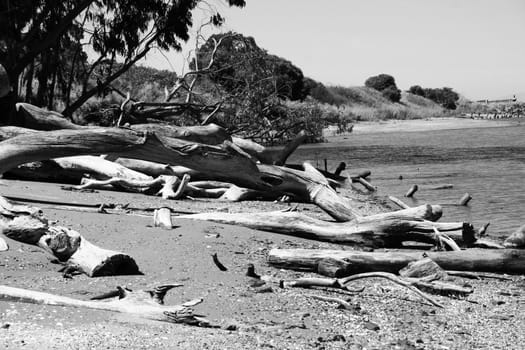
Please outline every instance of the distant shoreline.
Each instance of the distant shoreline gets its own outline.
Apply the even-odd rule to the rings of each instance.
[[[328,142],[334,142],[349,137],[353,134],[369,134],[399,132],[415,132],[439,130],[463,129],[472,128],[505,127],[511,126],[525,125],[525,119],[495,120],[474,119],[453,117],[447,117],[445,118],[417,119],[403,120],[372,121],[368,121],[355,123],[352,132],[344,134],[325,137]]]

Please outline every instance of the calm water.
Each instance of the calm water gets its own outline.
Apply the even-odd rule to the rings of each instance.
[[[525,223],[525,124],[509,127],[501,127],[419,132],[382,133],[364,135],[354,134],[342,142],[313,145],[306,145],[296,151],[289,161],[298,162],[308,160],[323,168],[323,159],[328,159],[328,169],[334,169],[340,161],[346,161],[348,172],[353,173],[367,169],[372,171],[371,183],[379,187],[380,194],[390,194],[402,199],[410,205],[426,203],[440,204],[457,203],[464,193],[469,192],[473,197],[468,207],[444,206],[444,216],[442,220],[451,221],[469,221],[478,227],[490,221],[489,234],[498,235],[507,235]],[[403,197],[411,184],[417,184],[420,188],[413,200]],[[453,189],[437,190],[429,190],[424,187],[438,184],[454,184]],[[404,180],[398,179],[401,174]]]

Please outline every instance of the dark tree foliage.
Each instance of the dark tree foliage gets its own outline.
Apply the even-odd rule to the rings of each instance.
[[[430,88],[424,89],[425,94],[424,96],[429,99],[441,105],[445,108],[453,110],[457,107],[456,103],[459,99],[459,95],[455,92],[454,92],[452,88],[446,87],[441,88]]]
[[[310,78],[304,78],[304,90],[303,95],[311,97],[319,102],[337,106],[343,105],[347,102],[346,98],[338,94],[338,92],[332,87],[328,89],[325,85]]]
[[[379,91],[382,91],[387,88],[391,86],[397,88],[394,77],[390,75],[386,74],[380,74],[380,75],[369,77],[365,82],[365,86],[372,88]]]
[[[215,53],[212,72],[209,74],[209,78],[230,93],[235,94],[241,93],[248,89],[252,89],[256,86],[262,92],[267,95],[275,95],[280,98],[295,100],[300,100],[304,98],[304,77],[302,71],[290,62],[277,56],[268,54],[264,49],[260,48],[252,37],[246,37],[241,34],[229,32],[229,33],[212,35],[200,48],[197,55],[198,65],[193,61],[189,68],[195,69],[208,65],[215,47],[216,43],[220,41],[220,45]]]
[[[418,85],[413,85],[415,86],[411,86],[408,91],[409,92],[415,95],[424,97],[425,96],[425,92],[423,88],[422,87]]]
[[[456,103],[459,99],[459,95],[451,88],[447,87],[439,88],[423,88],[418,85],[414,85],[407,91],[413,94],[427,98],[441,105],[445,108],[453,110],[457,107]]]
[[[118,70],[110,69],[103,81],[98,82],[97,86],[89,87],[84,84],[82,96],[67,106],[64,112],[70,114],[97,92],[109,84],[130,67],[147,54],[153,45],[164,50],[173,49],[180,50],[182,41],[187,41],[189,37],[188,32],[192,24],[191,11],[202,1],[198,0],[1,0],[0,5],[0,64],[4,66],[8,74],[12,87],[11,93],[0,102],[12,112],[18,97],[18,82],[21,76],[28,81],[38,80],[41,92],[36,94],[36,98],[49,103],[54,97],[50,90],[57,85],[69,86],[71,79],[79,79],[77,66],[85,66],[85,54],[82,47],[78,45],[80,37],[87,37],[94,51],[100,55],[95,64],[105,61],[115,62],[118,55],[124,59],[124,65]],[[245,0],[227,0],[231,6],[244,6]],[[93,71],[92,67],[84,67],[83,79]],[[215,22],[222,22],[222,17],[215,15]],[[5,120],[6,114],[12,117],[12,113],[4,113],[4,122],[9,122],[14,120]],[[26,89],[32,89],[32,84],[25,83]],[[45,99],[42,94],[48,95]]]
[[[380,74],[380,75],[369,77],[365,82],[365,86],[369,87],[382,92],[383,96],[393,102],[399,102],[401,98],[401,91],[397,88],[394,77],[390,75],[386,74]]]
[[[393,102],[399,102],[401,99],[401,91],[394,86],[388,86],[388,87],[382,90],[381,93],[384,97]]]

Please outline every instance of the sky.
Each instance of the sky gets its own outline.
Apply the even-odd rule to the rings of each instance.
[[[255,38],[258,45],[273,54],[286,58],[302,69],[304,75],[328,85],[362,86],[368,77],[383,73],[393,75],[398,87],[404,90],[415,84],[424,87],[450,87],[471,100],[508,98],[517,93],[519,100],[525,100],[525,0],[329,0],[325,1],[299,0],[246,0],[247,6],[242,9],[231,9],[224,5],[217,6],[218,11],[226,18],[226,23],[220,31],[232,30]],[[145,64],[158,68],[174,70],[180,73],[183,62],[181,53],[170,53],[163,55],[156,52],[147,56]],[[206,14],[198,10],[194,15],[194,23],[198,24]]]

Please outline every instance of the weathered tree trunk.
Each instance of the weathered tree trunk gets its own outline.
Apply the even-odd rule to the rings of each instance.
[[[147,160],[156,162],[181,165],[210,175],[210,179],[228,181],[242,187],[278,194],[291,194],[299,198],[309,200],[317,204],[338,221],[348,221],[360,214],[351,203],[349,199],[339,196],[329,185],[327,180],[310,165],[305,164],[305,171],[301,171],[270,165],[256,163],[235,151],[225,143],[220,147],[188,142],[172,138],[159,138],[154,135],[146,134],[127,129],[107,128],[95,128],[79,130],[60,130],[30,135],[23,135],[0,142],[0,174],[20,164],[46,159],[71,156],[97,154],[114,154],[118,156]]]
[[[67,119],[60,113],[51,111],[26,103],[17,103],[16,106],[18,114],[18,121],[17,125],[25,128],[45,131],[63,129],[73,129],[77,130],[87,128],[89,127],[78,125],[73,123]]]
[[[117,178],[129,180],[141,180],[143,181],[152,180],[152,177],[136,171],[127,168],[123,166],[100,157],[92,156],[77,156],[75,157],[66,157],[53,159],[54,162],[59,165],[62,169],[90,174],[91,175],[98,179],[102,179]]]
[[[434,234],[434,227],[437,227],[455,237],[460,241],[473,241],[474,232],[471,226],[464,223],[433,223],[425,219],[435,219],[440,211],[439,207],[434,208],[428,205],[393,212],[362,217],[343,223],[329,222],[312,218],[300,213],[279,211],[266,213],[206,213],[178,216],[181,218],[202,220],[239,225],[255,229],[319,240],[352,245],[361,245],[375,247],[398,247],[405,241],[416,241],[428,243],[436,243],[440,238]]]
[[[205,144],[214,145],[218,145],[228,141],[232,142],[244,151],[263,163],[268,164],[284,165],[287,158],[294,152],[296,148],[306,140],[307,136],[304,131],[300,132],[288,145],[281,150],[277,150],[269,149],[253,141],[230,136],[225,129],[215,124],[211,123],[203,126],[195,126],[183,127],[166,124],[134,124],[130,128],[137,131],[154,133],[159,136],[180,139]],[[83,126],[75,124],[66,119],[62,114],[44,109],[25,103],[18,103],[17,108],[19,116],[19,121],[18,125],[26,128],[40,130],[78,129],[89,128],[91,126]]]
[[[369,252],[334,250],[292,249],[273,249],[269,252],[268,259],[269,263],[275,267],[318,272],[318,265],[325,260],[337,259],[336,260],[345,262],[346,270],[339,272],[348,275],[362,272],[381,271],[397,273],[409,263],[427,257],[433,260],[444,270],[474,271],[519,274],[525,274],[525,250],[498,249],[494,250],[480,249],[469,249],[461,251],[439,252],[399,252]]]
[[[12,239],[29,244],[37,245],[51,254],[67,266],[82,272],[91,277],[126,274],[138,274],[139,270],[134,260],[129,256],[123,253],[101,248],[92,244],[75,231],[61,226],[49,225],[47,221],[39,215],[38,209],[20,205],[14,205],[0,195],[0,232]]]
[[[0,285],[0,300],[21,302],[37,304],[62,306],[103,310],[131,314],[142,318],[173,323],[181,323],[185,324],[205,327],[210,326],[209,321],[199,316],[194,315],[193,311],[190,307],[203,301],[201,300],[196,300],[180,305],[167,306],[163,304],[164,295],[171,288],[181,286],[179,285],[168,285],[160,286],[152,290],[138,291],[132,291],[118,286],[118,292],[114,294],[120,298],[109,301],[82,300],[40,292]]]

